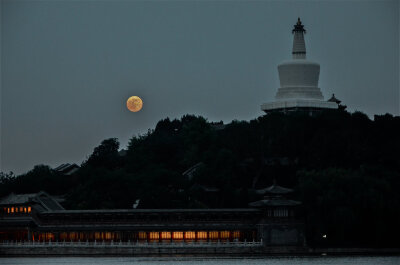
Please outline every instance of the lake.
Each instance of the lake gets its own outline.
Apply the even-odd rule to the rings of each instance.
[[[281,265],[293,264],[300,265],[342,265],[346,264],[357,265],[400,265],[400,256],[378,257],[338,257],[320,256],[318,257],[278,257],[256,258],[216,258],[207,257],[203,258],[199,257],[169,257],[161,258],[153,257],[149,258],[121,257],[77,257],[33,258],[0,258],[0,264],[5,265],[21,265],[26,264],[33,265],[52,264],[59,265],[70,264],[93,265],[118,265],[122,264],[159,265],[201,265],[205,264],[210,265]]]

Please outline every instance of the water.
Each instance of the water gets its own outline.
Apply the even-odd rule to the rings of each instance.
[[[207,257],[203,258],[193,257],[143,258],[117,257],[110,258],[90,257],[71,257],[41,258],[0,258],[0,264],[5,265],[22,265],[26,264],[33,265],[51,264],[60,265],[68,264],[93,265],[125,265],[129,264],[152,265],[201,265],[205,264],[210,265],[284,265],[292,264],[301,265],[344,265],[348,264],[355,265],[400,265],[400,256],[392,257],[331,257],[325,256],[323,257],[279,257],[257,258],[211,258]]]

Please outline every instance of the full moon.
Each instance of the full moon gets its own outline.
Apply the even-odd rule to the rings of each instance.
[[[143,105],[142,99],[140,97],[136,96],[132,96],[129,98],[128,99],[126,104],[128,109],[132,112],[137,112],[141,110]]]

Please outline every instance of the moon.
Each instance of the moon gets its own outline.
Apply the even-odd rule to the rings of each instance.
[[[130,110],[132,112],[137,112],[141,110],[143,106],[143,102],[141,98],[137,96],[133,96],[129,97],[126,103],[128,110]]]

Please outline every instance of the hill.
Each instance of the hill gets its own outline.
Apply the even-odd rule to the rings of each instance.
[[[11,174],[1,174],[0,197],[12,192],[27,193],[43,190],[53,195],[65,195],[64,207],[72,209],[115,208],[131,208],[135,202],[139,202],[139,208],[217,208],[248,207],[248,203],[258,199],[254,189],[266,187],[276,180],[279,185],[295,188],[295,199],[302,201],[307,224],[307,235],[309,243],[335,245],[399,246],[396,239],[400,234],[400,157],[397,152],[400,148],[400,118],[389,115],[375,116],[373,121],[361,112],[350,113],[343,111],[326,111],[313,116],[302,113],[281,114],[277,113],[266,115],[250,121],[234,121],[226,125],[211,123],[202,117],[187,115],[178,120],[165,119],[158,122],[155,128],[147,133],[131,139],[125,153],[121,156],[118,140],[113,138],[104,140],[83,163],[75,174],[66,176],[40,164],[27,173],[16,177]],[[326,240],[321,238],[322,233],[329,235]]]

